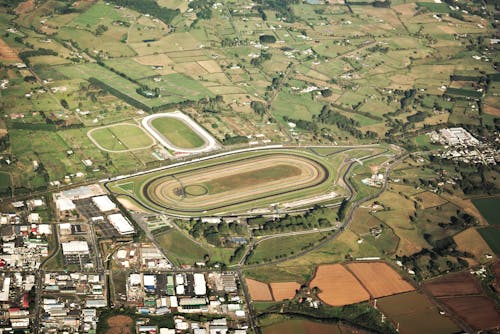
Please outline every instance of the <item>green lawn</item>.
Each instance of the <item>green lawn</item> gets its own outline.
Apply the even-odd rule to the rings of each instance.
[[[209,253],[206,249],[190,240],[181,232],[177,230],[172,230],[164,234],[157,236],[157,240],[160,245],[165,251],[168,258],[178,265],[185,264],[192,265],[196,262],[204,262],[204,256]]]
[[[174,118],[168,117],[160,117],[152,120],[151,125],[169,141],[173,145],[180,148],[190,149],[200,147],[205,143],[203,139],[188,126],[187,124],[180,120]]]
[[[498,255],[500,254],[500,229],[498,229],[494,227],[486,227],[484,228],[478,229],[478,231],[483,238],[487,243],[492,250]]]

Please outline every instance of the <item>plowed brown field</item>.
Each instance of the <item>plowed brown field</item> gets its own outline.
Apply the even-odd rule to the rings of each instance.
[[[273,282],[275,283],[270,283],[271,288],[275,301],[279,301],[287,299],[293,299],[296,293],[296,290],[300,289],[300,284],[296,282]]]
[[[374,298],[378,298],[415,290],[413,286],[404,280],[399,274],[386,264],[381,262],[376,262],[374,263],[351,263],[347,265],[348,269],[352,271]]]
[[[335,264],[331,265],[322,265],[317,268],[314,279],[309,283],[311,288],[317,287],[320,289],[319,298],[329,305],[336,306],[340,306],[357,303],[368,300],[370,297],[368,293],[350,272],[340,264]]]
[[[273,301],[273,298],[268,284],[256,280],[250,279],[246,279],[246,283],[248,287],[251,298],[255,301]]]
[[[439,301],[443,303],[473,328],[479,330],[484,330],[496,328],[500,328],[500,314],[498,311],[494,302],[488,298],[483,296],[462,296],[460,297],[453,297],[439,298]]]
[[[17,54],[6,42],[1,39],[0,40],[0,59],[7,60],[20,61],[20,60],[17,55]]]
[[[435,297],[449,296],[455,296],[475,294],[480,294],[481,290],[477,283],[475,279],[470,273],[466,272],[451,274],[425,283],[424,285],[427,290]]]

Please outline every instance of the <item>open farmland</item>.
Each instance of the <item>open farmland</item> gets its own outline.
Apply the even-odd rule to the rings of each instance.
[[[20,60],[16,52],[4,41],[0,38],[0,60],[11,61],[20,61]]]
[[[449,296],[466,295],[471,294],[478,294],[482,292],[476,280],[473,275],[467,272],[462,273],[450,274],[434,280],[428,281],[425,283],[425,287],[432,295],[436,297]]]
[[[317,294],[319,298],[326,303],[332,306],[342,306],[357,303],[368,300],[371,297],[365,289],[351,273],[340,264],[334,264],[332,265],[320,265],[317,269],[314,278],[309,284],[311,288],[317,287],[321,291]]]
[[[500,313],[497,308],[495,302],[484,296],[452,296],[454,297],[439,298],[439,302],[443,304],[454,312],[464,321],[476,330],[481,330],[496,329],[500,327]]]
[[[377,306],[383,314],[389,318],[399,329],[399,333],[406,334],[437,333],[454,333],[461,330],[450,318],[439,314],[439,309],[433,304],[429,298],[424,295],[417,292],[409,292],[383,298],[377,301]]]
[[[500,225],[500,218],[498,215],[498,209],[500,205],[500,198],[483,198],[481,199],[476,199],[472,200],[473,204],[477,207],[483,217],[487,220],[489,224],[494,225]]]
[[[480,234],[495,254],[500,255],[500,229],[497,228],[492,226],[488,226],[490,227],[486,227],[478,229],[479,234]]]
[[[487,254],[492,255],[493,252],[486,242],[481,236],[478,232],[476,228],[472,227],[468,229],[457,234],[453,238],[457,245],[457,249],[461,251],[468,252],[474,255],[475,259],[479,261],[485,260]]]
[[[367,290],[373,298],[377,298],[414,290],[413,286],[407,282],[395,271],[385,263],[377,262],[371,263],[355,262],[347,264],[347,268],[351,271]]]
[[[248,287],[251,298],[255,301],[272,301],[273,297],[270,289],[268,284],[266,283],[261,282],[249,278],[245,279],[245,280]]]
[[[294,298],[296,293],[296,291],[300,289],[300,284],[296,282],[273,282],[271,283],[270,284],[271,290],[275,301],[280,301],[288,299],[290,300]]]

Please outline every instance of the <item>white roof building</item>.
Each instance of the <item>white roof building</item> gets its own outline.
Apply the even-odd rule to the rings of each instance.
[[[3,283],[2,291],[0,293],[0,301],[9,301],[9,297],[10,285],[11,280],[10,277],[5,277]]]
[[[206,294],[206,283],[204,275],[201,273],[195,273],[194,276],[194,291],[196,295],[201,296]]]
[[[89,247],[87,242],[85,241],[72,241],[68,242],[62,243],[63,254],[65,255],[78,254],[88,254],[89,252]]]
[[[141,283],[141,278],[140,274],[130,274],[129,279],[129,284],[132,286],[139,286]]]
[[[93,197],[92,199],[93,203],[97,206],[100,211],[103,212],[111,211],[115,209],[116,209],[116,204],[110,200],[110,199],[107,195],[103,195],[101,196]]]
[[[65,197],[60,197],[56,199],[56,206],[58,210],[58,211],[62,212],[63,211],[70,211],[76,209],[76,207],[74,203],[69,199]]]
[[[145,287],[155,287],[156,285],[156,279],[155,275],[144,275],[143,278],[143,282]]]
[[[112,214],[107,216],[107,217],[110,222],[116,229],[121,235],[126,235],[135,233],[134,227],[130,224],[130,223],[122,214],[118,213],[114,214]]]

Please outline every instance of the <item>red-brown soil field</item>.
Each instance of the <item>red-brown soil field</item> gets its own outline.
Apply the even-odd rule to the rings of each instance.
[[[273,301],[273,298],[268,284],[256,280],[250,279],[246,279],[246,281],[252,300],[259,301]]]
[[[296,290],[300,289],[300,284],[296,282],[274,282],[270,284],[273,296],[275,301],[279,301],[287,299],[291,299],[295,298]]]
[[[468,324],[476,330],[483,330],[496,328],[500,328],[500,314],[498,311],[494,302],[488,298],[483,296],[461,296],[459,297],[453,297],[439,298],[439,301],[449,308]]]
[[[479,286],[474,277],[470,273],[466,272],[457,273],[448,275],[429,281],[424,284],[425,288],[435,297],[450,296],[469,295],[474,294],[480,294],[481,290]]]
[[[373,298],[378,298],[415,290],[413,286],[403,279],[398,273],[385,263],[379,262],[371,262],[367,263],[359,262],[347,264],[347,268],[358,278],[371,295]]]
[[[319,298],[329,305],[336,306],[340,306],[357,303],[368,300],[370,297],[368,293],[350,272],[340,264],[335,264],[331,265],[322,265],[317,268],[314,278],[310,283],[311,288],[317,287],[320,289]]]

